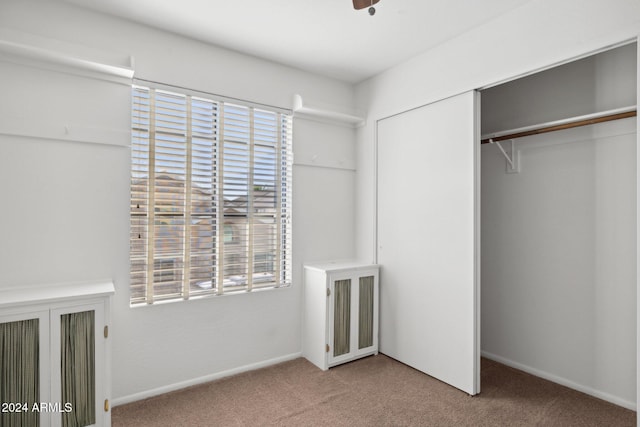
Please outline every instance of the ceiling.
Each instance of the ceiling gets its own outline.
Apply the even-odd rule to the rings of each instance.
[[[524,4],[527,0],[381,0],[376,6],[377,13],[371,17],[366,10],[355,11],[350,0],[98,0],[65,0],[70,3],[162,29],[244,53],[351,83],[360,82],[439,44]]]

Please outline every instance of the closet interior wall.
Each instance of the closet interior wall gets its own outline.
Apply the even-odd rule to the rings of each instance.
[[[632,409],[636,406],[636,118],[628,118],[605,123],[517,139],[513,147],[520,152],[520,173],[506,173],[506,161],[496,144],[483,144],[481,150],[481,254],[481,347],[483,355]],[[637,46],[633,43],[482,91],[481,122],[483,135],[636,104]]]

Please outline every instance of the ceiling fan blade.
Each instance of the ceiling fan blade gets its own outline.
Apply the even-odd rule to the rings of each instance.
[[[380,1],[378,0],[353,0],[353,5],[356,10],[359,10],[376,4]]]

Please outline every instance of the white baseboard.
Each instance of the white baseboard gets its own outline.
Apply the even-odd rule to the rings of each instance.
[[[621,398],[566,379],[522,364],[502,357],[497,355],[482,351],[481,355],[486,358],[525,372],[547,380],[567,387],[595,397],[634,411],[638,410],[635,402],[628,401]]]
[[[112,402],[112,407],[121,405],[163,394],[196,385],[212,381],[233,375],[258,369],[298,358],[303,354],[299,352],[255,363],[204,376],[188,380],[137,393],[113,399]]]

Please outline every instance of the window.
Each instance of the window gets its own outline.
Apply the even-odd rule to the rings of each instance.
[[[233,225],[229,224],[225,224],[224,227],[224,243],[229,243],[233,242],[234,234]]]
[[[133,86],[130,250],[131,304],[152,303],[157,301],[183,299],[206,295],[248,291],[289,285],[291,281],[291,240],[292,122],[290,114],[145,87]]]

